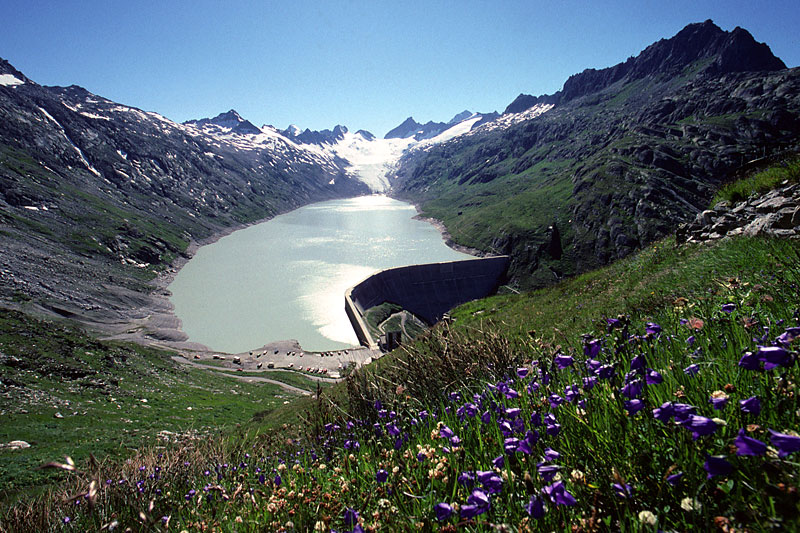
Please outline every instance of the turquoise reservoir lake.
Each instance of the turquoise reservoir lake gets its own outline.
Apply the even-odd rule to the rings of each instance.
[[[378,195],[312,204],[256,225],[235,232],[214,243],[200,248],[195,255],[179,272],[169,288],[176,315],[190,341],[201,343],[214,350],[235,353],[252,350],[272,341],[296,339],[306,351],[338,350],[357,345],[357,340],[344,310],[344,291],[378,270],[413,264],[459,260],[472,257],[447,247],[438,230],[431,224],[414,218],[416,211],[413,205]]]

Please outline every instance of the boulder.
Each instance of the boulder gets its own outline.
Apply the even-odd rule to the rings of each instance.
[[[29,448],[32,446],[28,442],[20,440],[15,440],[1,446],[4,448],[10,450],[16,450]]]

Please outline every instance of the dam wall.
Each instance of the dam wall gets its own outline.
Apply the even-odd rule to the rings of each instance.
[[[374,348],[375,344],[368,331],[362,315],[366,310],[384,302],[395,303],[431,324],[436,323],[451,309],[463,303],[488,296],[496,290],[503,280],[510,261],[508,255],[449,262],[414,265],[383,270],[369,277],[347,291],[345,297],[345,308],[360,342]]]

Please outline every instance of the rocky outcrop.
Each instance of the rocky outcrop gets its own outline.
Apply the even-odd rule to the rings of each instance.
[[[756,196],[730,206],[727,202],[720,202],[711,209],[699,213],[693,221],[682,225],[676,230],[676,240],[677,244],[713,241],[726,237],[741,236],[770,236],[786,238],[800,238],[800,184],[788,184],[760,196]]]

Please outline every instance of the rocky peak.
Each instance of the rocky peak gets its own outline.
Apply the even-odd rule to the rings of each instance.
[[[5,59],[0,58],[0,75],[7,75],[12,76],[17,79],[25,83],[33,83],[24,74],[19,71]]]
[[[283,135],[296,142],[302,144],[334,144],[343,139],[348,132],[348,128],[342,125],[336,125],[332,130],[326,129],[319,131],[313,131],[308,128],[301,132],[297,126],[291,125],[286,130],[280,131]]]
[[[388,132],[383,139],[402,138],[413,137],[422,126],[413,119],[410,115],[406,120],[396,127]]]
[[[376,138],[371,132],[364,130],[358,130],[356,133],[368,141],[372,141],[376,139]]]
[[[707,74],[721,74],[733,72],[777,70],[786,68],[784,62],[774,56],[766,44],[756,42],[750,33],[738,27],[730,33],[723,30],[709,20],[701,23],[689,24],[670,39],[663,39],[649,46],[637,56],[611,67],[602,70],[588,69],[569,78],[565,83],[558,100],[563,103],[591,93],[600,91],[621,80],[628,82],[648,77],[664,80],[680,75],[686,68],[694,65],[698,68],[697,75]]]
[[[528,94],[521,94],[504,110],[504,114],[513,113],[520,113],[538,104],[545,103],[557,103],[558,99],[556,95],[544,95],[536,97]]]
[[[468,110],[465,110],[457,114],[446,124],[451,125],[457,124],[473,116],[475,114]]]
[[[210,124],[229,129],[234,133],[243,134],[258,134],[262,131],[247,120],[243,118],[233,109],[226,112],[222,113],[211,119],[206,118],[198,120],[189,120],[183,124],[194,125],[201,127]]]
[[[587,69],[570,77],[565,83],[562,90],[552,95],[534,96],[521,94],[506,108],[505,113],[520,113],[539,103],[562,104],[589,94],[601,91],[618,82],[625,83],[649,77],[661,81],[674,78],[695,67],[694,76],[716,75],[734,72],[782,70],[786,68],[784,62],[772,54],[768,45],[756,41],[749,32],[739,27],[730,32],[724,31],[710,20],[699,23],[689,24],[671,38],[660,40],[649,46],[636,56],[614,66],[603,69]]]

